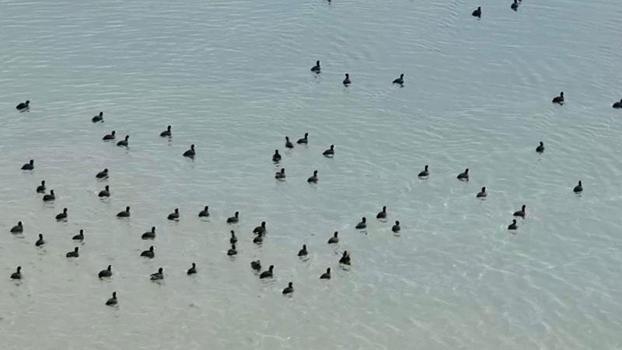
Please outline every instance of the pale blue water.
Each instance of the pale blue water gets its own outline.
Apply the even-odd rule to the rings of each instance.
[[[284,1],[100,1],[96,3],[2,0],[0,6],[0,222],[0,332],[4,349],[383,349],[622,349],[621,244],[620,240],[622,115],[610,105],[622,97],[621,9],[615,1],[524,0],[516,14],[509,9],[510,1],[477,3],[465,1]],[[229,228],[223,220],[240,210],[238,257],[226,258]],[[150,245],[139,237],[154,224],[158,229],[155,260],[146,261],[137,256]],[[276,265],[274,282],[259,281],[249,268],[250,260]],[[280,148],[288,177],[285,183],[275,183],[271,155]],[[113,128],[120,136],[131,134],[128,152],[99,140]],[[78,259],[70,262],[63,255],[74,247],[71,237],[82,227],[87,234]],[[59,196],[54,204],[44,204],[34,190],[43,178]],[[506,230],[513,212],[525,203],[528,215],[514,236]],[[252,245],[250,231],[264,219],[270,231],[262,248]],[[310,146],[284,151],[284,135],[296,140],[309,131]],[[338,268],[338,256],[347,248],[354,262],[349,272]],[[166,281],[158,286],[147,279],[160,265],[165,268]],[[389,224],[372,219],[383,204],[389,207]],[[352,228],[364,214],[370,222],[366,236]],[[14,237],[8,231],[19,219],[25,223],[24,237]],[[23,267],[24,280],[17,285],[8,278],[18,264]],[[210,205],[213,217],[204,223],[195,216],[204,205]],[[97,182],[93,176],[106,166],[112,172],[109,182]],[[193,142],[198,148],[194,163],[180,156]],[[113,279],[101,282],[95,275],[112,263]],[[114,289],[119,293],[119,309],[103,306]],[[127,205],[132,206],[132,219],[124,221],[113,216]],[[68,223],[56,223],[53,217],[65,207],[70,210]],[[32,174],[20,172],[20,165],[34,157],[36,168]],[[311,258],[301,263],[295,254],[306,242]],[[113,197],[101,202],[96,193],[109,183]],[[469,166],[472,180],[466,185],[454,177]],[[157,136],[170,123],[174,129],[171,143]],[[320,153],[331,144],[337,145],[335,159],[325,159]],[[340,231],[341,243],[333,248],[325,243],[335,230]],[[15,104],[31,99],[30,113],[16,113]],[[549,103],[563,89],[567,102],[562,108]],[[474,198],[481,185],[488,187],[489,197],[484,203]],[[295,296],[285,299],[279,292],[293,280]],[[166,215],[179,206],[181,222],[167,222]],[[389,230],[394,219],[402,222],[402,234],[396,237]],[[424,182],[415,177],[427,163],[432,176]],[[305,180],[318,168],[320,184],[311,187]],[[403,89],[389,84],[403,71],[406,82]],[[317,78],[308,71],[318,58],[323,71]],[[581,178],[586,192],[576,197],[571,189]],[[189,279],[184,271],[195,261],[200,273]],[[103,110],[105,122],[94,126],[89,118]],[[345,72],[350,72],[353,85],[346,89],[340,84]],[[42,250],[33,247],[39,232],[48,242]],[[481,3],[484,14],[480,22],[469,15]],[[334,279],[321,282],[318,277],[329,266]],[[533,151],[541,139],[547,148],[541,157]]]

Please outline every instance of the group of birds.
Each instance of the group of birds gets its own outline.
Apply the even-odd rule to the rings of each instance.
[[[510,8],[515,11],[518,11],[519,4],[522,3],[522,0],[513,0],[513,2],[511,4]],[[480,6],[472,12],[472,16],[479,18],[481,18],[482,13],[481,6]]]
[[[316,74],[320,74],[321,72],[320,60],[317,60],[315,65],[311,67],[310,71]],[[401,86],[399,87],[403,87],[404,83],[404,75],[402,72],[399,77],[393,80],[392,83]],[[349,73],[345,73],[345,77],[342,82],[342,84],[346,87],[350,86],[352,83]]]

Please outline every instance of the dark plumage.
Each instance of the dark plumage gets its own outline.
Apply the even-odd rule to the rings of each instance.
[[[556,104],[563,105],[565,101],[564,98],[564,93],[562,92],[560,92],[560,95],[555,97],[552,99],[552,103]]]
[[[155,255],[154,248],[153,246],[150,246],[149,249],[142,252],[141,252],[140,256],[143,257],[149,258],[150,259],[154,258]]]
[[[12,273],[10,277],[11,279],[16,280],[21,280],[22,276],[21,271],[21,266],[19,266],[16,268],[16,272]]]
[[[252,269],[253,270],[259,272],[261,269],[261,265],[260,260],[254,260],[256,261],[251,261],[250,265]]]
[[[239,212],[236,211],[234,214],[235,215],[226,219],[227,224],[237,224],[239,221]]]
[[[54,190],[50,190],[50,192],[49,194],[45,194],[42,198],[43,201],[45,202],[54,201],[55,199],[55,195]]]
[[[35,243],[35,246],[38,247],[40,247],[44,245],[45,243],[44,238],[43,240],[43,235],[41,234],[38,235],[38,239]]]
[[[514,212],[513,215],[514,216],[518,217],[525,218],[526,214],[526,205],[522,205],[521,209]]]
[[[172,136],[171,129],[171,125],[168,125],[166,130],[162,131],[160,134],[161,137],[170,137]]]
[[[16,109],[21,112],[26,111],[30,108],[29,107],[30,102],[28,99],[27,101],[20,103],[16,106]]]
[[[457,175],[457,179],[461,181],[469,181],[469,170],[467,167],[463,172]]]
[[[305,133],[303,138],[301,138],[297,140],[297,144],[308,144],[308,133]]]
[[[421,178],[425,178],[429,176],[429,168],[426,164],[423,171],[419,172],[418,177]]]
[[[259,226],[255,227],[252,232],[256,234],[260,234],[262,235],[266,233],[266,222],[264,221],[262,221]]]
[[[183,154],[183,156],[189,158],[194,159],[194,158],[196,154],[195,150],[195,146],[193,143],[190,147],[190,149],[186,150]]]
[[[164,268],[160,267],[157,272],[150,275],[150,280],[155,281],[164,280],[163,269]]]
[[[227,251],[227,255],[229,256],[232,256],[237,255],[237,252],[235,244],[231,244],[231,248]]]
[[[230,244],[234,244],[237,243],[238,240],[236,236],[234,231],[232,230],[230,231],[231,235],[230,240]]]
[[[187,271],[187,275],[192,275],[197,273],[196,266],[197,265],[193,262],[191,266]]]
[[[275,150],[275,152],[272,158],[272,161],[276,163],[280,161],[281,161],[282,158],[281,155],[280,155],[278,150]]]
[[[29,171],[34,170],[34,160],[30,159],[29,162],[24,164],[21,168],[21,170]]]
[[[276,172],[275,175],[275,179],[280,180],[285,180],[286,178],[285,169],[283,168],[281,168],[280,171]]]
[[[320,61],[318,60],[317,59],[316,63],[310,70],[315,73],[318,74],[321,72]]]
[[[366,218],[364,217],[363,216],[361,220],[355,227],[356,229],[361,230],[366,228]]]
[[[283,289],[282,294],[284,295],[288,295],[293,293],[294,292],[293,283],[291,282],[289,282],[287,287]]]
[[[130,217],[130,208],[128,205],[125,210],[118,213],[117,214],[116,216],[119,218],[126,218]]]
[[[306,180],[308,181],[306,182],[315,184],[317,183],[319,179],[318,175],[318,171],[316,170],[314,170],[313,175]]]
[[[351,265],[351,259],[349,253],[346,251],[344,251],[342,256],[339,261],[340,264],[349,265]]]
[[[480,192],[477,193],[476,197],[479,198],[483,199],[487,197],[486,187],[482,187],[480,191]]]
[[[339,232],[334,232],[334,234],[330,239],[329,237],[328,244],[335,244],[339,242],[338,233]]]
[[[150,239],[155,239],[156,235],[156,231],[155,233],[156,228],[154,225],[151,229],[151,231],[147,231],[145,232],[141,235],[141,239],[145,240]]]
[[[331,145],[328,149],[323,152],[323,154],[325,157],[329,157],[329,158],[333,157],[335,153],[334,149],[334,145]]]
[[[104,189],[105,190],[100,191],[97,197],[104,198],[110,197],[110,192],[109,187],[107,184]]]
[[[321,275],[320,278],[321,279],[331,279],[331,268],[327,268],[326,272]]]
[[[124,139],[125,140],[118,141],[116,145],[120,147],[126,147],[126,149],[129,145],[129,135],[126,135]]]
[[[536,152],[539,153],[543,153],[545,149],[544,145],[542,141],[541,140],[538,147],[537,145]]]
[[[394,79],[392,83],[395,84],[402,86],[403,86],[404,82],[404,74],[401,74],[399,78]]]
[[[78,234],[73,236],[72,239],[72,240],[83,241],[84,239],[84,233],[83,229],[80,229]]]
[[[575,193],[579,193],[583,192],[582,181],[578,181],[578,184],[573,188],[573,192]]]
[[[290,140],[288,136],[286,136],[285,139],[285,147],[289,149],[293,149],[294,147],[293,143]]]
[[[38,187],[37,185],[36,192],[39,193],[45,193],[46,187],[45,182],[46,181],[42,180],[40,185]]]
[[[108,178],[109,173],[107,168],[104,169],[96,174],[96,178],[99,179],[104,179]]]
[[[62,221],[67,219],[68,217],[68,215],[67,208],[64,208],[62,212],[56,215],[56,217],[55,217],[57,221]]]
[[[517,227],[517,223],[515,219],[513,219],[511,224],[508,226],[508,230],[517,230],[518,226]]]
[[[98,273],[98,277],[101,279],[104,278],[108,278],[112,276],[112,274],[111,265],[108,265],[106,269],[102,270]]]
[[[109,134],[107,134],[102,137],[102,140],[106,141],[110,141],[115,139],[116,137],[116,131],[114,130]]]
[[[66,257],[69,258],[78,258],[79,256],[79,248],[77,247],[75,247],[74,250],[67,253],[66,252]]]
[[[376,218],[382,220],[387,218],[387,210],[386,206],[383,206],[382,210],[376,215]]]
[[[209,206],[205,206],[204,209],[199,212],[198,216],[201,217],[209,217],[210,215],[209,210]]]
[[[392,232],[397,233],[399,233],[401,229],[400,224],[400,222],[399,221],[395,221],[395,223],[392,227]]]
[[[103,112],[101,112],[97,115],[92,117],[92,122],[94,123],[101,122],[105,121],[103,119]]]
[[[307,249],[306,244],[303,244],[302,248],[300,249],[298,253],[298,257],[305,257],[309,254],[308,253]]]
[[[118,301],[117,302],[117,297],[116,292],[113,292],[112,295],[113,296],[106,301],[105,305],[110,306],[116,306]]]
[[[180,215],[179,213],[179,209],[175,207],[174,212],[170,213],[167,218],[169,220],[175,221],[179,220]]]
[[[23,233],[23,225],[21,221],[18,221],[17,225],[13,226],[10,230],[10,232],[14,234]]]
[[[261,279],[269,278],[273,278],[273,272],[274,266],[272,265],[270,265],[268,270],[262,272],[259,277]]]
[[[481,18],[482,10],[481,12],[481,7],[479,7],[472,12],[472,16],[479,18]]]
[[[350,77],[348,73],[345,73],[345,77],[342,83],[343,83],[343,85],[347,87],[348,86],[352,83],[351,82]]]

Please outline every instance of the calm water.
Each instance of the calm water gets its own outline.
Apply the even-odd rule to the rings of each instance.
[[[72,1],[0,1],[0,227],[0,333],[4,349],[535,349],[622,349],[621,246],[620,240],[622,115],[609,106],[622,97],[621,9],[615,1],[525,0],[516,14],[509,9],[510,1],[484,2],[480,22],[469,15],[481,3],[465,1],[311,1],[100,1],[95,4]],[[229,228],[223,221],[240,210],[238,257],[227,258]],[[141,233],[157,225],[156,258],[148,262],[137,255],[151,244],[140,239]],[[260,281],[249,269],[250,260],[276,265],[274,281]],[[275,183],[271,154],[279,147],[288,176],[286,183]],[[525,203],[529,214],[514,236],[506,231],[513,211]],[[99,141],[113,128],[120,136],[131,134],[129,151]],[[44,204],[33,190],[43,178],[58,195],[55,204]],[[69,261],[63,255],[74,247],[71,237],[83,227],[86,235],[79,259]],[[252,244],[250,231],[262,220],[268,221],[269,234],[261,248]],[[297,139],[309,131],[310,145],[285,152],[282,138]],[[348,249],[354,262],[349,272],[337,266],[340,253]],[[165,268],[166,281],[158,286],[147,279],[160,265]],[[383,204],[389,207],[389,224],[371,219]],[[114,275],[110,281],[99,281],[95,274],[112,263]],[[18,285],[7,278],[17,265],[23,266],[24,280]],[[354,231],[354,226],[363,214],[371,220],[366,234]],[[19,220],[25,221],[25,235],[16,237],[7,232]],[[194,163],[180,156],[192,142],[198,147]],[[119,309],[103,306],[113,290],[119,291]],[[131,220],[118,220],[113,216],[127,205],[133,206]],[[109,181],[97,182],[93,175],[106,166],[112,172]],[[210,205],[213,217],[203,222],[195,216],[204,205]],[[279,294],[288,281],[294,281],[295,295],[288,299]],[[460,184],[454,176],[469,166],[472,181]],[[563,89],[568,103],[560,108],[549,101]],[[111,200],[100,201],[96,194],[108,183],[112,190]],[[331,248],[325,243],[335,229],[340,232],[341,244]],[[30,98],[31,112],[18,114],[13,106]],[[70,217],[67,223],[55,223],[54,216],[67,206]],[[316,78],[308,71],[317,58],[322,61],[322,74]],[[36,171],[24,174],[18,167],[34,157]],[[300,262],[295,254],[306,242],[311,258]],[[175,134],[170,142],[157,136],[170,123]],[[488,186],[489,198],[480,202],[473,197],[481,186]],[[428,163],[432,177],[422,182],[415,175]],[[318,168],[321,183],[312,187],[304,181]],[[181,222],[168,222],[165,216],[179,206]],[[38,233],[43,233],[48,243],[42,250],[33,247]],[[320,152],[335,143],[336,158],[325,159]],[[328,267],[333,267],[333,280],[321,282],[318,277]],[[403,89],[389,83],[403,71],[406,83]],[[570,191],[580,178],[586,191],[579,197]],[[200,272],[190,279],[184,272],[194,260]],[[389,232],[393,220],[402,221],[401,236]],[[105,122],[94,126],[89,118],[103,110]],[[354,84],[346,90],[340,83],[347,71]],[[541,139],[547,148],[541,157],[533,151]]]

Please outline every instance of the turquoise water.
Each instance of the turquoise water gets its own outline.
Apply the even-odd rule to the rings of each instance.
[[[620,207],[622,115],[610,105],[621,98],[620,6],[610,1],[523,1],[517,13],[510,10],[510,2],[484,2],[481,21],[469,15],[480,4],[466,1],[335,1],[331,2],[165,1],[21,2],[0,0],[0,155],[0,272],[0,331],[5,349],[163,348],[205,349],[622,349]],[[240,211],[238,257],[227,258],[229,227],[223,222],[236,211]],[[248,265],[254,258],[275,266],[274,281],[259,281]],[[137,256],[152,243],[139,238],[150,226],[157,226],[156,259],[147,261]],[[111,129],[131,137],[128,151],[100,141]],[[277,147],[282,153],[288,181],[276,183],[271,155]],[[264,219],[270,232],[261,248],[252,244],[250,230]],[[58,196],[54,204],[44,204],[34,190],[43,178]],[[78,259],[70,261],[63,256],[76,245],[70,238],[84,228],[86,237]],[[522,203],[529,213],[514,236],[505,229]],[[295,140],[309,131],[309,146],[284,150],[284,135]],[[344,250],[351,251],[353,267],[344,271],[336,263]],[[166,282],[154,285],[147,277],[162,265]],[[24,280],[18,284],[7,279],[18,264],[23,267]],[[118,220],[113,216],[127,205],[133,207],[131,220]],[[113,279],[101,282],[95,275],[112,263]],[[372,219],[384,204],[389,208],[388,224]],[[366,235],[353,229],[364,214],[370,222]],[[310,259],[300,262],[295,254],[303,243],[309,247]],[[204,222],[195,216],[204,205],[210,205],[212,217]],[[7,233],[19,219],[25,224],[23,237]],[[109,181],[97,182],[94,175],[106,166],[111,172]],[[119,297],[118,309],[103,306],[115,289]],[[340,245],[332,248],[325,243],[335,230],[340,231]],[[16,113],[15,104],[31,99],[30,113]],[[193,143],[198,155],[193,162],[180,156]],[[454,177],[469,166],[471,182],[459,183]],[[108,183],[113,197],[103,202],[96,195]],[[70,220],[58,224],[53,217],[67,206]],[[35,159],[35,172],[25,173],[18,169],[29,159]],[[564,90],[566,105],[551,105],[551,98]],[[429,163],[431,178],[420,181],[415,175]],[[327,160],[320,153],[335,143],[336,158]],[[174,137],[168,141],[157,136],[171,123]],[[296,291],[291,299],[280,294],[290,280]],[[323,63],[320,77],[308,71],[318,58]],[[103,110],[105,123],[92,125],[89,118]],[[485,202],[474,199],[481,185],[489,189]],[[165,219],[177,207],[182,217],[178,224]],[[317,168],[320,182],[314,187],[305,181]],[[200,272],[190,279],[184,272],[195,261]],[[389,230],[394,219],[403,223],[399,237]],[[577,197],[571,188],[581,179],[586,192]],[[42,250],[33,247],[39,232],[48,242]],[[403,89],[390,84],[401,73],[406,75]],[[333,280],[318,280],[327,267],[333,268]],[[340,84],[346,71],[354,83],[347,89]],[[542,139],[547,149],[541,157],[533,150]]]

